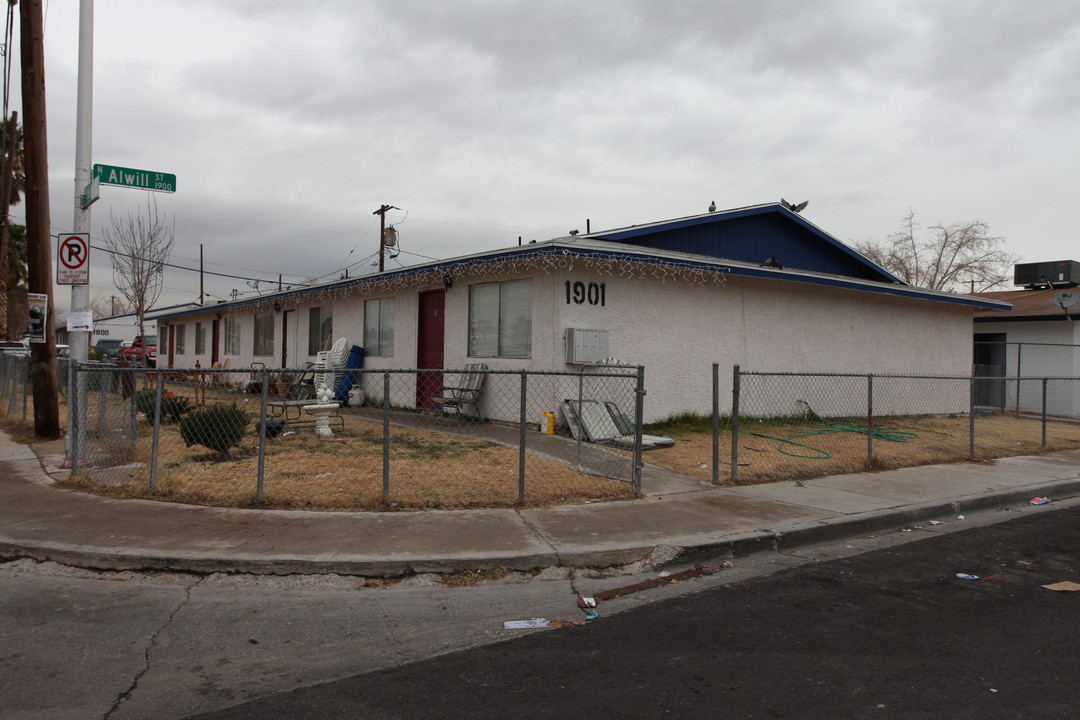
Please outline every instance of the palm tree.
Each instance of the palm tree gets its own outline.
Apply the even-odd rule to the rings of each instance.
[[[0,339],[14,339],[8,319],[9,257],[9,208],[20,203],[25,190],[25,174],[23,156],[23,131],[18,122],[18,112],[12,112],[11,117],[5,119],[0,134]]]

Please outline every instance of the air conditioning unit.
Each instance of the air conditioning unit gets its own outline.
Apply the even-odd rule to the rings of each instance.
[[[1070,260],[1063,261],[1017,264],[1014,267],[1014,285],[1030,288],[1045,287],[1047,283],[1056,287],[1072,287],[1080,285],[1080,263]]]

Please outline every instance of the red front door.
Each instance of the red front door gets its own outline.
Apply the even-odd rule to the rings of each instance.
[[[418,347],[417,369],[444,369],[443,345],[444,341],[444,322],[445,290],[421,292],[419,306]],[[443,373],[422,373],[418,375],[416,390],[416,404],[417,408],[434,407],[430,397],[437,396],[443,381]]]

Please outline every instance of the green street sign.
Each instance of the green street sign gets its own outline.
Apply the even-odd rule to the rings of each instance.
[[[153,191],[173,193],[176,189],[176,175],[151,171],[99,164],[93,164],[93,175],[101,184],[135,188]]]

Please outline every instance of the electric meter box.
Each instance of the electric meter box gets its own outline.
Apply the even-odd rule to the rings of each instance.
[[[566,364],[586,364],[601,363],[609,357],[609,340],[608,331],[573,328],[566,328]]]

